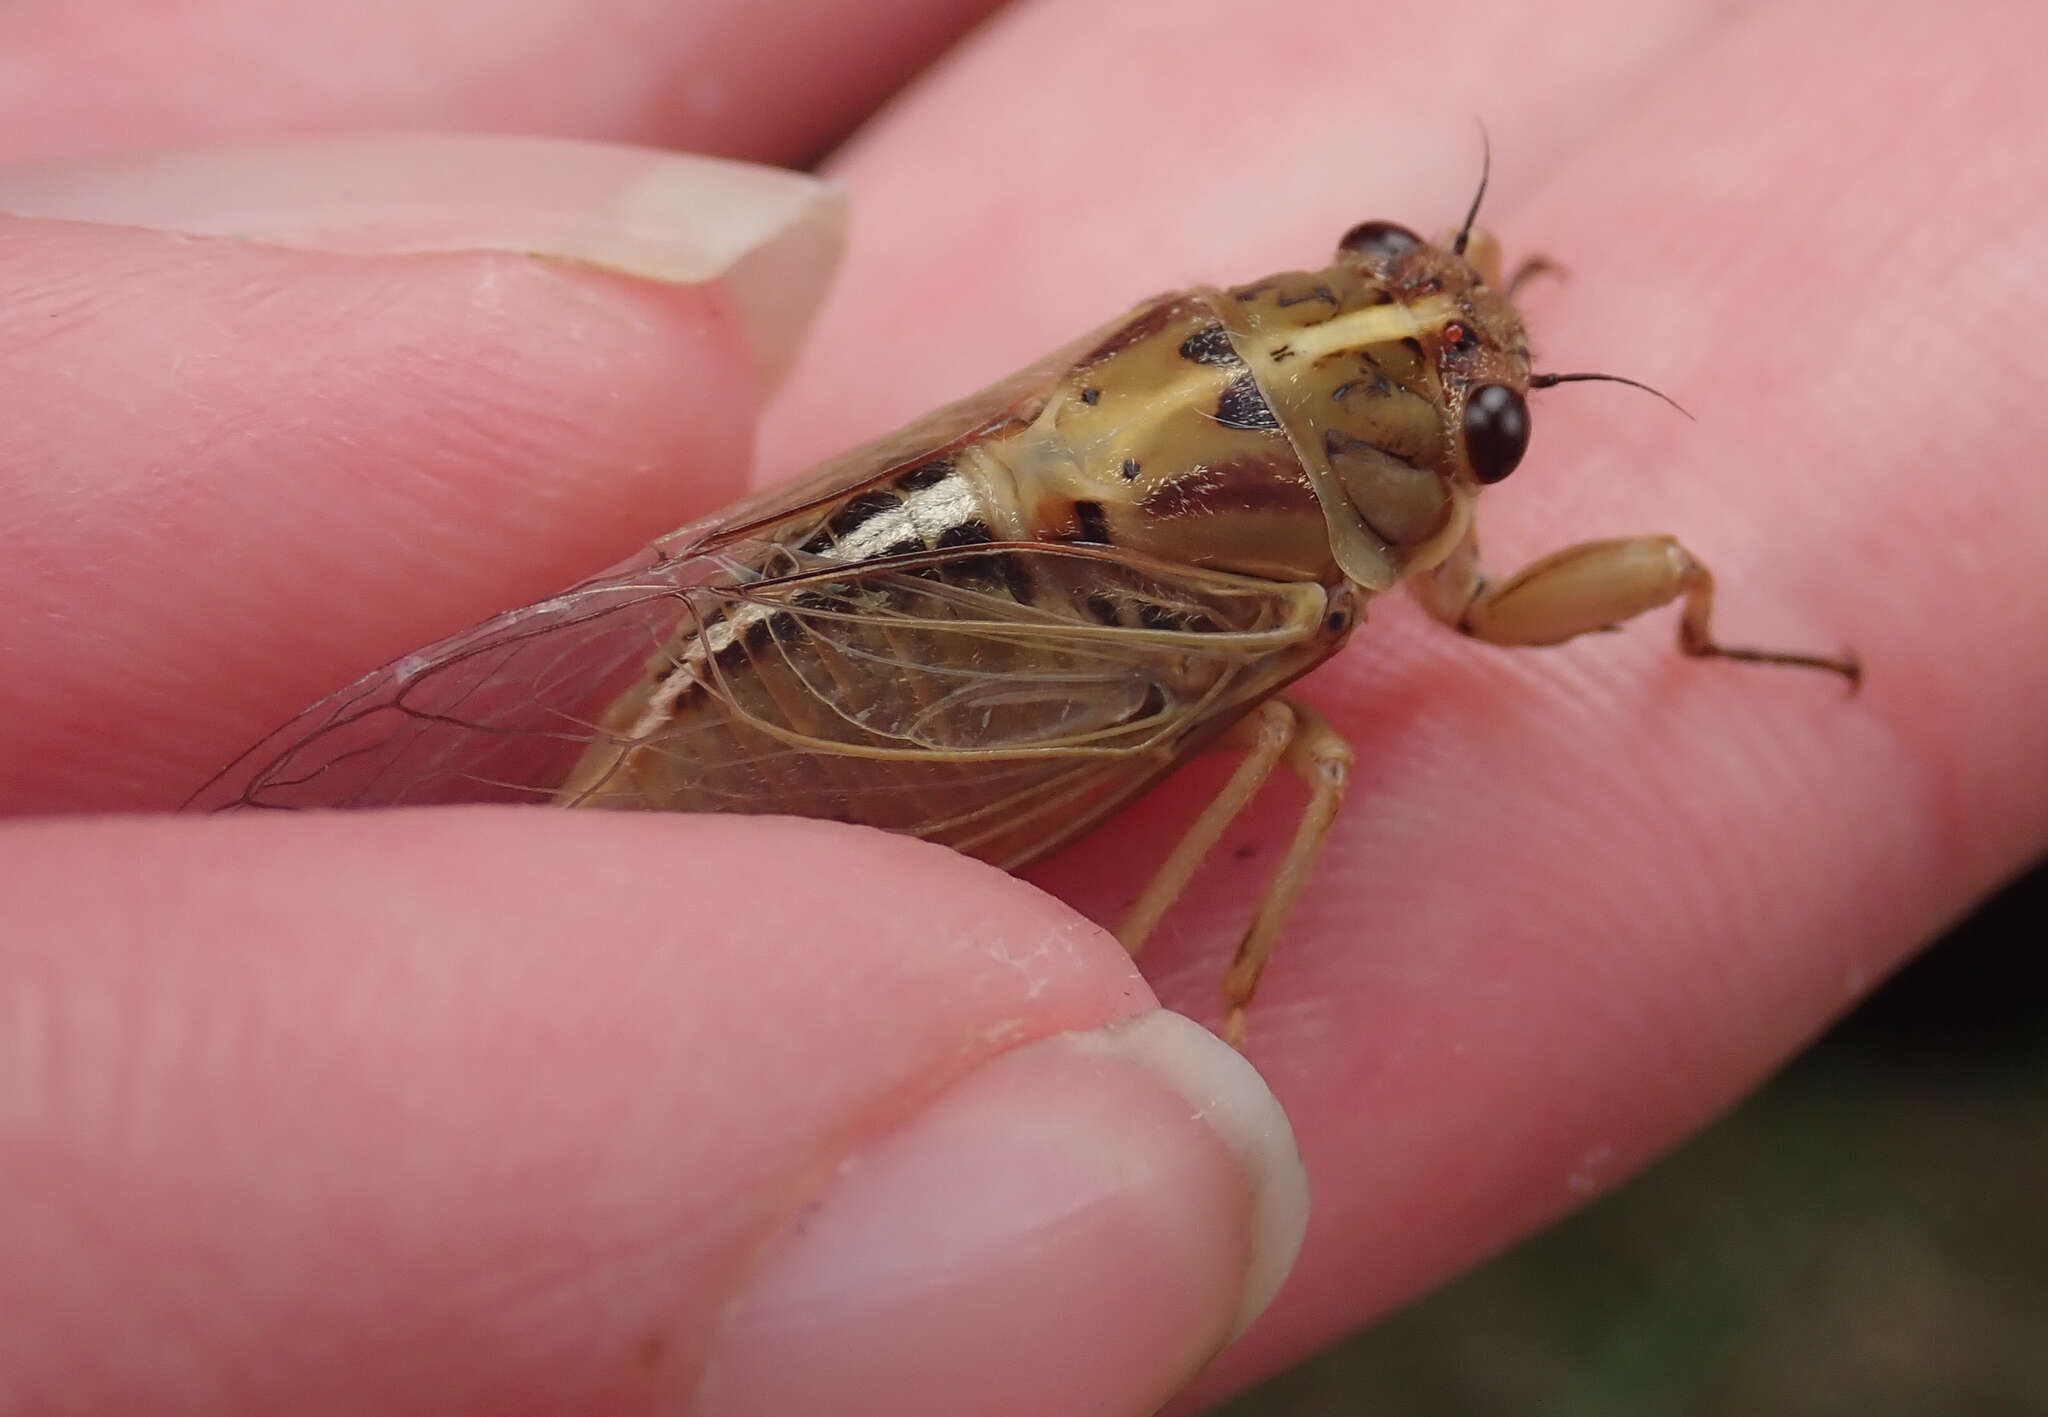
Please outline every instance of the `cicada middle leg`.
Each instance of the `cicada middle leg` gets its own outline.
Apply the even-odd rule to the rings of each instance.
[[[1228,1010],[1222,1033],[1231,1046],[1243,1048],[1246,1013],[1280,930],[1332,826],[1343,797],[1353,759],[1351,747],[1319,713],[1285,696],[1264,702],[1235,727],[1226,742],[1246,748],[1246,756],[1218,794],[1189,827],[1128,914],[1117,935],[1128,951],[1135,956],[1232,820],[1244,809],[1278,766],[1284,764],[1307,783],[1311,794],[1288,848],[1265,891],[1222,984]]]

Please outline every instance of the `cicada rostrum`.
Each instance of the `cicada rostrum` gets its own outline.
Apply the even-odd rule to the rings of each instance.
[[[1482,571],[1471,526],[1475,494],[1514,471],[1529,439],[1528,391],[1584,375],[1535,375],[1511,294],[1471,219],[1442,245],[1386,221],[1355,226],[1324,269],[1160,296],[1015,376],[777,489],[667,536],[624,567],[396,661],[301,714],[198,793],[195,807],[357,806],[497,800],[587,808],[797,814],[908,832],[1014,870],[1077,838],[1201,750],[1225,740],[1246,750],[1242,764],[1140,894],[1120,936],[1135,951],[1235,814],[1282,763],[1308,780],[1310,801],[1226,978],[1233,1041],[1274,940],[1337,810],[1352,755],[1325,720],[1281,691],[1344,646],[1370,598],[1405,580],[1438,621],[1494,646],[1552,645],[1682,599],[1679,645],[1688,654],[1811,666],[1856,678],[1853,659],[1726,647],[1711,638],[1709,571],[1674,539],[1659,536],[1576,544],[1498,582]]]

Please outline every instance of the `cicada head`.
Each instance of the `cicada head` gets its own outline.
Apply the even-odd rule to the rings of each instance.
[[[1303,459],[1323,510],[1336,564],[1350,580],[1374,592],[1440,561],[1465,533],[1475,492],[1513,472],[1528,444],[1529,361],[1522,323],[1508,300],[1488,282],[1491,243],[1431,243],[1398,224],[1377,220],[1356,226],[1342,238],[1332,266],[1318,272],[1281,276],[1228,292],[1232,338]]]

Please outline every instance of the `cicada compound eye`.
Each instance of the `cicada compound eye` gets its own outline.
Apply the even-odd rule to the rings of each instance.
[[[1477,479],[1484,484],[1498,483],[1515,470],[1526,451],[1530,434],[1530,418],[1525,398],[1513,388],[1490,383],[1473,391],[1465,405],[1463,424],[1467,459]]]
[[[1338,249],[1385,262],[1391,262],[1423,242],[1421,237],[1406,227],[1387,221],[1368,221],[1353,227],[1340,240]]]

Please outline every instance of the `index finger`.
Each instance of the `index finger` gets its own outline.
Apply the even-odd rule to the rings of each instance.
[[[197,162],[160,159],[0,177],[0,207],[42,218],[0,225],[0,440],[5,444],[0,506],[14,542],[0,584],[11,617],[0,694],[0,765],[14,811],[168,806],[293,710],[399,653],[596,571],[726,496],[745,473],[757,395],[802,327],[831,270],[840,215],[836,194],[804,177],[637,150],[523,140],[401,138],[246,150]]]

